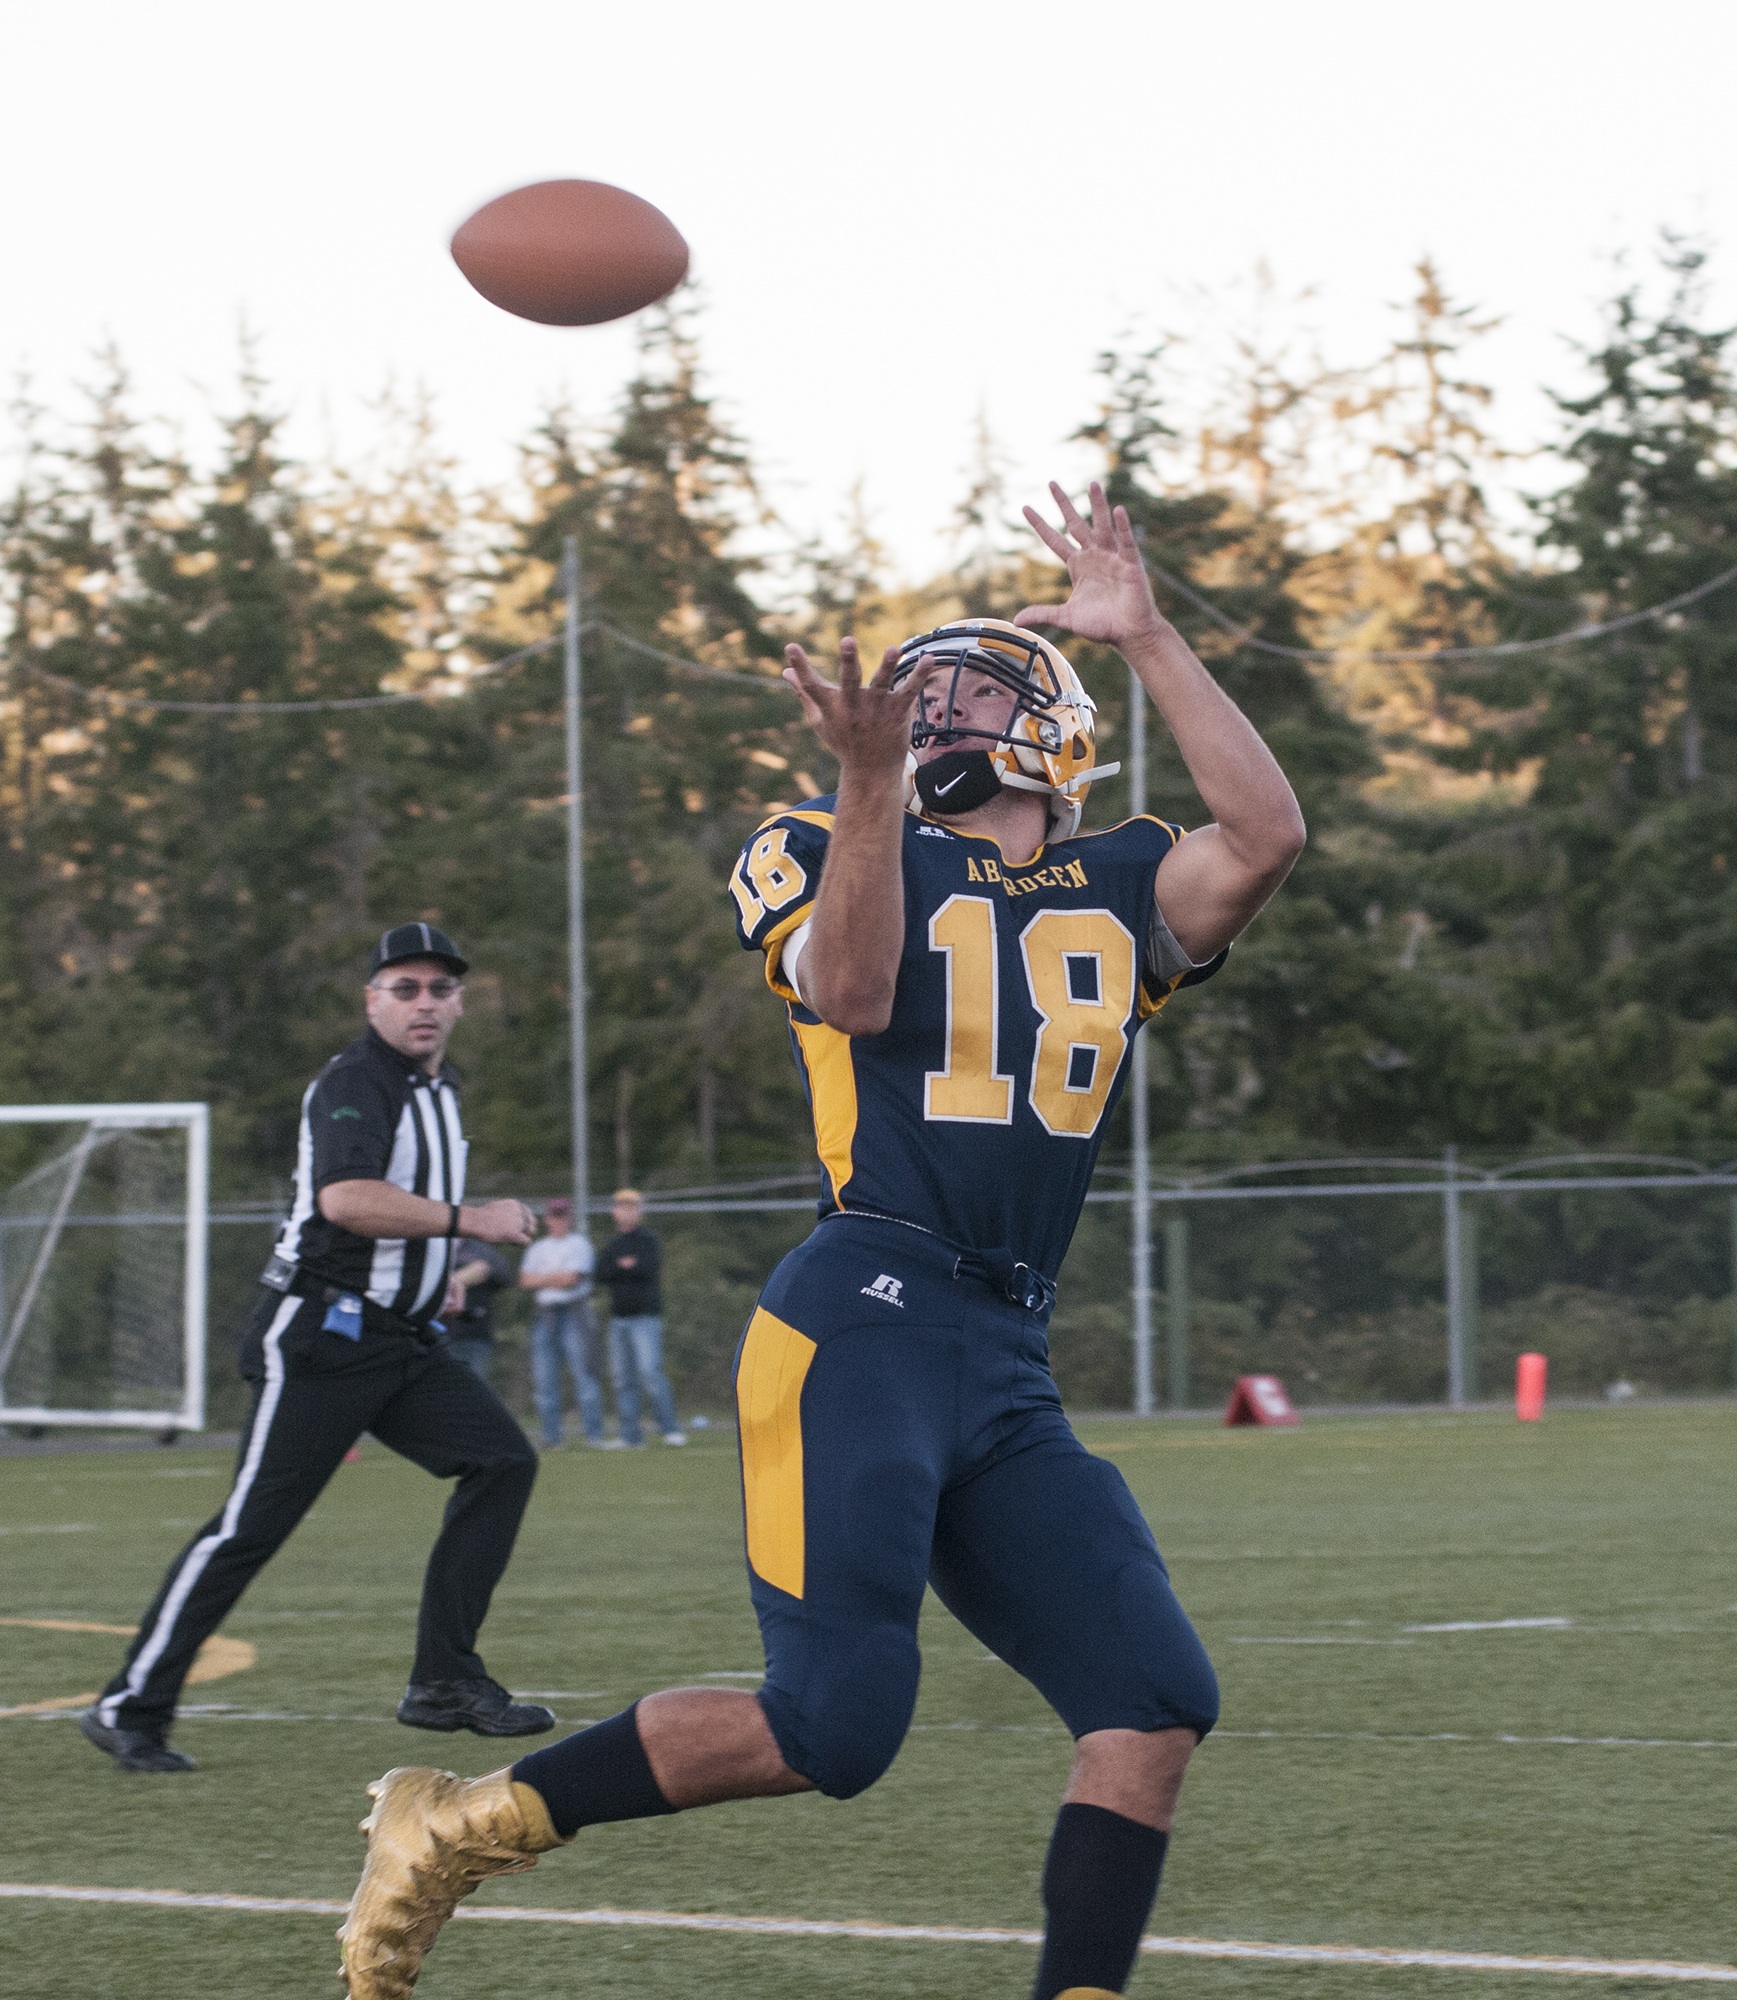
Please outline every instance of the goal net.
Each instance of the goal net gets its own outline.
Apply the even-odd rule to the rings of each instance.
[[[202,1104],[0,1106],[0,1424],[16,1427],[64,1425],[198,1431],[204,1425],[208,1162],[208,1109]]]

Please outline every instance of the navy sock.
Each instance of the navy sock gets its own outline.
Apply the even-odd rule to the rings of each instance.
[[[544,1799],[557,1834],[567,1840],[584,1826],[668,1814],[675,1810],[660,1791],[636,1729],[636,1704],[623,1712],[518,1761],[512,1768],[512,1779],[532,1786]]]
[[[1068,1803],[1060,1809],[1045,1864],[1042,1888],[1047,1917],[1045,1940],[1032,2000],[1053,2000],[1071,1988],[1086,1987],[1121,1993],[1133,1966],[1144,1926],[1155,1899],[1169,1836],[1095,1804]]]

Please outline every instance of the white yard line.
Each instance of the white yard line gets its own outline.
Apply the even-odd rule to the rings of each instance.
[[[1626,1738],[1617,1736],[1525,1735],[1504,1732],[1487,1735],[1453,1732],[1402,1733],[1398,1732],[1242,1730],[1217,1728],[1207,1740],[1356,1742],[1406,1744],[1447,1744],[1506,1747],[1567,1747],[1718,1750],[1737,1751],[1737,1740],[1715,1739]]]
[[[1737,1965],[1659,1960],[1630,1960],[1341,1945],[1304,1945],[1148,1936],[1141,1945],[1148,1954],[1187,1958],[1592,1976],[1684,1982],[1737,1984]],[[1042,1936],[1036,1931],[607,1909],[571,1910],[517,1906],[467,1905],[455,1912],[459,1920],[688,1931],[804,1938],[842,1938],[881,1942],[956,1944],[985,1943],[1040,1945]],[[334,1900],[0,1883],[0,1899],[9,1899],[255,1914],[344,1915],[347,1904]]]
[[[1239,1645],[1399,1647],[1416,1645],[1416,1640],[1409,1638],[1383,1638],[1309,1635],[1305,1636],[1234,1636],[1228,1643]]]
[[[1572,1628],[1577,1621],[1565,1616],[1540,1616],[1536,1617],[1513,1617],[1489,1620],[1474,1620],[1406,1625],[1403,1629],[1407,1633],[1429,1634],[1521,1630],[1559,1630]]]

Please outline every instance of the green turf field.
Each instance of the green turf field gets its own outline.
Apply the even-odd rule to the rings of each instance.
[[[1081,1427],[1129,1476],[1221,1671],[1225,1722],[1194,1765],[1154,1930],[1203,1937],[1726,1962],[1737,1959],[1737,1405],[1556,1413],[1536,1429],[1487,1415],[1313,1419],[1293,1434],[1108,1420]],[[418,1574],[442,1496],[424,1477],[373,1446],[335,1484],[226,1629],[259,1649],[257,1666],[190,1692],[225,1709],[186,1717],[177,1736],[205,1765],[194,1778],[119,1775],[62,1720],[0,1720],[0,1880],[343,1898],[359,1864],[363,1783],[393,1762],[450,1762],[471,1773],[505,1760],[474,1738],[429,1738],[389,1720],[408,1656]],[[587,1834],[526,1877],[485,1888],[488,1902],[1033,1928],[1037,1878],[1069,1745],[1033,1694],[931,1604],[917,1727],[889,1778],[861,1801],[775,1800]],[[492,1666],[520,1690],[551,1690],[564,1719],[598,1718],[660,1683],[753,1674],[759,1655],[740,1570],[734,1454],[718,1434],[686,1451],[550,1456],[519,1551],[484,1639]],[[1023,1995],[1034,1956],[1026,1945],[780,1939],[473,1923],[448,1930],[419,1989],[433,2000],[535,1995]],[[137,1615],[167,1558],[223,1494],[228,1461],[210,1452],[0,1458],[0,1615],[124,1625]],[[332,1918],[0,1902],[0,1990],[12,2000],[335,1993]],[[1135,1994],[1346,1996],[1663,1992],[1650,1980],[1146,1959]],[[0,1706],[96,1688],[112,1667],[117,1639],[0,1625]],[[1412,1628],[1504,1619],[1561,1619],[1565,1624],[1456,1632]]]

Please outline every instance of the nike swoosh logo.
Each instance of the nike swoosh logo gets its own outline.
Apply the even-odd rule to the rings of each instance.
[[[944,785],[934,786],[936,796],[944,796],[959,784],[963,779],[965,773],[958,773],[955,778]]]

